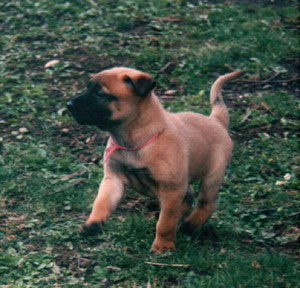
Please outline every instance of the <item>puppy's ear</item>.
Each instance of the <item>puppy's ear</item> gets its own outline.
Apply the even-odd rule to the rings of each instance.
[[[125,84],[133,89],[134,92],[139,96],[145,98],[152,90],[156,85],[156,83],[152,77],[149,75],[145,74],[141,76],[140,76],[135,79],[130,78],[129,76],[125,76],[124,79]]]

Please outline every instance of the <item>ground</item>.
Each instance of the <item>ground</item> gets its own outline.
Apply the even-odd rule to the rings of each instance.
[[[0,287],[297,287],[299,280],[300,199],[298,190],[299,166],[298,140],[299,136],[299,46],[297,41],[298,17],[296,1],[183,1],[154,0],[148,1],[27,1],[2,1],[0,5],[1,60],[0,105],[0,176],[1,183],[0,222]],[[89,213],[103,174],[102,157],[107,136],[96,128],[77,125],[66,109],[66,102],[85,88],[87,80],[94,74],[106,68],[119,65],[128,66],[146,71],[155,77],[157,84],[156,93],[169,111],[193,111],[208,115],[211,111],[208,99],[209,88],[218,75],[238,69],[245,71],[242,76],[225,87],[223,94],[229,109],[231,119],[230,132],[235,144],[234,152],[221,188],[217,210],[198,233],[191,237],[177,233],[175,252],[155,257],[148,252],[154,237],[158,208],[157,200],[142,197],[130,190],[103,230],[102,234],[88,238],[81,238],[77,232]]]

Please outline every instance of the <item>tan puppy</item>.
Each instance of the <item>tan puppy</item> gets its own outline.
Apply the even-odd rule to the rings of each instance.
[[[187,112],[174,114],[164,110],[153,90],[156,84],[150,75],[130,68],[118,67],[98,73],[91,81],[85,93],[68,102],[68,108],[79,123],[95,125],[101,129],[109,132],[111,136],[108,142],[105,154],[104,175],[91,213],[82,229],[82,233],[94,233],[106,221],[121,199],[127,185],[145,193],[158,197],[161,209],[160,215],[156,227],[156,235],[151,251],[155,253],[162,253],[175,247],[174,242],[178,220],[186,213],[193,201],[193,194],[190,184],[201,179],[200,196],[192,213],[186,217],[181,229],[183,232],[190,233],[202,225],[211,213],[215,210],[218,191],[224,177],[225,169],[230,157],[233,145],[227,131],[228,123],[228,115],[226,107],[222,99],[221,92],[222,85],[232,78],[237,76],[240,72],[234,72],[218,78],[211,88],[210,101],[213,109],[210,116]]]

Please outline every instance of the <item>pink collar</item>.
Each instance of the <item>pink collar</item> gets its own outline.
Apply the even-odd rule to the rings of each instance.
[[[121,150],[132,151],[138,150],[148,145],[149,144],[158,137],[159,133],[159,132],[155,134],[152,137],[142,144],[138,146],[133,148],[129,148],[122,146],[119,145],[115,143],[111,137],[110,136],[111,143],[112,141],[112,146],[106,148],[104,156],[104,163],[107,163],[111,154],[116,150],[121,149]]]

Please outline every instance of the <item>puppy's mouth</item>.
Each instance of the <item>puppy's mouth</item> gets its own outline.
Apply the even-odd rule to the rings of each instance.
[[[85,125],[92,125],[97,127],[102,130],[108,131],[114,128],[122,122],[118,120],[110,120],[112,114],[110,110],[105,108],[106,107],[100,107],[96,105],[87,105],[90,107],[86,107],[83,103],[77,103],[73,101],[75,100],[71,100],[67,103],[67,107],[78,124]]]
[[[108,109],[104,109],[100,107],[97,107],[97,105],[89,105],[89,107],[84,107],[86,106],[81,103],[77,103],[72,100],[67,103],[67,108],[78,123],[84,125],[96,125],[100,122],[107,122],[111,115],[111,113]]]

